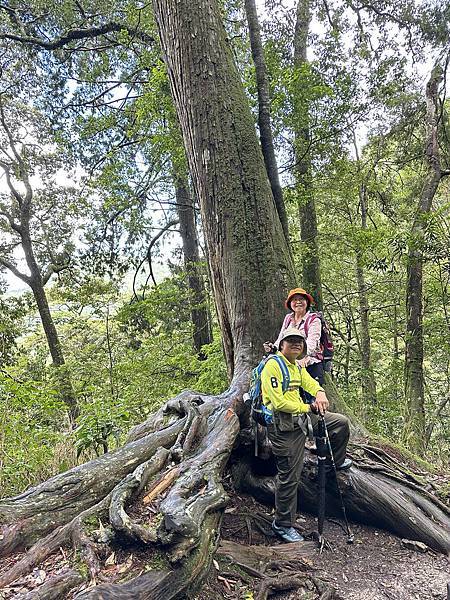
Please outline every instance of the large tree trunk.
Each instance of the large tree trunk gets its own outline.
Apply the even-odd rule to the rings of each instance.
[[[310,292],[314,298],[318,310],[323,311],[322,289],[319,254],[317,220],[311,168],[311,145],[309,119],[309,102],[302,97],[302,91],[298,89],[298,97],[294,94],[294,102],[295,114],[294,119],[295,147],[295,175],[299,200],[298,204],[300,227],[300,234],[302,245],[302,286]],[[298,0],[294,40],[294,67],[299,73],[308,64],[307,57],[307,44],[309,28],[311,17],[309,0]]]
[[[194,2],[153,0],[155,14],[167,66],[171,88],[183,136],[194,188],[200,203],[216,305],[230,376],[238,365],[252,365],[260,355],[262,341],[271,338],[279,326],[283,296],[288,285],[294,282],[293,268],[268,181],[249,106],[226,37],[217,3],[200,0]]]
[[[424,393],[423,354],[423,328],[422,324],[423,310],[422,290],[423,284],[423,249],[425,238],[425,219],[430,210],[442,176],[440,161],[438,139],[438,88],[443,76],[442,69],[437,65],[433,70],[426,88],[427,118],[427,133],[425,153],[427,171],[410,235],[407,264],[406,310],[405,381],[406,412],[403,436],[406,443],[410,448],[418,452],[423,452],[425,448],[425,416]]]
[[[245,0],[245,7],[247,18],[252,55],[255,67],[258,98],[258,122],[260,134],[261,147],[267,172],[278,213],[286,239],[289,240],[288,219],[284,202],[282,189],[280,183],[272,133],[270,111],[270,98],[269,85],[263,47],[261,39],[260,30],[255,0]]]
[[[212,336],[211,321],[207,301],[207,297],[200,265],[199,245],[194,210],[194,205],[187,180],[177,179],[175,183],[177,210],[180,226],[180,232],[183,246],[184,264],[187,274],[190,293],[191,311],[191,318],[193,325],[193,336],[194,346],[199,357],[204,357],[201,350],[204,345],[212,342]]]

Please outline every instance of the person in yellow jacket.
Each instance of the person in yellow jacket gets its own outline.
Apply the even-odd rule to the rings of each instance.
[[[261,374],[262,396],[264,404],[271,413],[268,423],[268,436],[271,442],[277,468],[275,503],[275,518],[272,524],[273,531],[287,542],[303,541],[303,537],[293,528],[297,509],[297,495],[303,463],[305,441],[309,428],[316,430],[320,413],[324,415],[329,434],[337,469],[348,469],[353,461],[345,458],[349,435],[349,421],[344,415],[328,412],[329,403],[325,392],[321,386],[304,368],[300,368],[296,362],[306,354],[306,341],[297,328],[286,328],[279,339],[280,349],[277,354],[287,369],[284,376],[281,368],[276,360],[268,360]],[[310,405],[302,400],[301,388],[315,398]],[[283,382],[287,372],[289,376],[289,387],[283,391]]]

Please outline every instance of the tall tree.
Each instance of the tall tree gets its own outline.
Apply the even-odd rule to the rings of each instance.
[[[318,239],[317,219],[311,167],[311,140],[309,122],[310,117],[308,95],[306,90],[300,88],[294,97],[294,104],[296,112],[295,141],[295,176],[299,198],[298,203],[300,234],[302,245],[302,284],[314,297],[318,309],[322,310],[323,306]],[[308,71],[308,63],[307,54],[309,27],[311,19],[310,0],[299,0],[296,12],[296,20],[294,36],[294,67],[299,81],[301,81],[301,75]]]
[[[207,296],[202,274],[200,263],[199,243],[195,219],[194,204],[187,179],[179,178],[175,181],[176,201],[176,206],[180,227],[180,232],[183,246],[184,266],[187,273],[188,283],[190,292],[191,318],[193,326],[193,334],[194,346],[199,356],[204,357],[201,347],[212,342],[211,322],[207,302]]]
[[[245,9],[247,18],[252,55],[255,67],[258,99],[258,121],[260,136],[261,147],[265,164],[277,210],[283,229],[286,239],[289,240],[289,232],[287,215],[282,190],[280,183],[271,125],[270,108],[270,93],[268,77],[255,0],[245,0]]]
[[[361,378],[362,406],[364,412],[364,407],[376,404],[377,398],[376,393],[376,383],[372,363],[372,353],[369,320],[369,305],[366,280],[364,270],[364,254],[361,248],[357,246],[356,253],[356,277],[358,289],[360,320],[361,367]],[[354,134],[354,144],[356,159],[356,167],[358,175],[358,186],[359,208],[361,223],[361,227],[364,233],[367,229],[367,215],[368,211],[367,200],[367,187],[361,172],[361,159],[359,152],[356,136]]]
[[[43,133],[35,126],[41,117],[19,105],[5,102],[5,97],[0,97],[0,120],[2,143],[2,153],[0,164],[5,176],[8,192],[0,194],[0,225],[3,236],[3,242],[0,246],[0,265],[7,269],[31,288],[35,300],[59,383],[62,398],[68,407],[72,418],[75,419],[78,413],[77,401],[65,363],[63,351],[44,288],[52,275],[66,269],[69,265],[71,252],[73,248],[71,222],[67,217],[71,213],[67,196],[68,190],[55,185],[45,172],[45,166],[53,159],[56,165],[60,161],[54,156],[44,156],[39,154],[39,146],[35,140],[29,140],[28,145],[24,143],[22,127],[29,127],[38,139]],[[30,171],[48,176],[45,181],[46,189],[40,196],[34,192],[30,179]],[[22,249],[28,273],[18,263],[13,251],[18,245]],[[38,153],[33,149],[34,144],[38,147]],[[50,171],[55,172],[52,165]]]
[[[195,192],[200,202],[216,306],[222,332],[226,359],[230,374],[257,360],[263,340],[273,335],[279,325],[280,309],[286,286],[294,281],[293,268],[279,218],[273,218],[274,203],[250,111],[225,34],[217,4],[201,0],[192,5],[186,0],[180,2],[155,0],[154,7],[174,100],[183,136]],[[185,25],[192,18],[198,27],[196,36],[192,37]],[[214,44],[205,43],[213,34]]]
[[[435,64],[426,87],[426,102],[425,175],[420,196],[410,234],[407,263],[406,313],[405,374],[405,385],[406,407],[405,422],[403,435],[406,442],[410,448],[420,452],[424,451],[426,441],[424,389],[423,354],[423,278],[424,250],[427,216],[431,210],[433,200],[443,177],[450,174],[442,165],[439,144],[439,127],[441,120],[441,112],[439,108],[439,86],[443,79],[444,72],[440,64]]]

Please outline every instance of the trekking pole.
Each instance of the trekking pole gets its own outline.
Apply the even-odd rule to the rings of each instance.
[[[330,457],[331,464],[334,472],[338,494],[345,523],[346,527],[347,535],[347,543],[351,545],[354,541],[354,536],[351,532],[347,517],[341,489],[339,483],[338,479],[336,466],[327,427],[323,414],[320,414],[320,419],[319,423],[322,422],[325,435],[326,443]]]
[[[321,554],[324,548],[325,540],[323,536],[323,532],[325,517],[326,491],[325,487],[326,483],[326,474],[325,470],[326,452],[327,448],[326,443],[326,435],[323,420],[319,420],[318,427],[318,436],[316,436],[316,441],[318,465],[318,488],[319,492],[318,505],[318,526],[319,548],[319,553]]]

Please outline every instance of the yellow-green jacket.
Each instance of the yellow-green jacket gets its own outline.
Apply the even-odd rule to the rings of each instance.
[[[288,361],[281,352],[277,352],[277,356],[281,357],[288,369],[290,378],[288,390],[283,394],[282,387],[283,378],[281,369],[276,360],[269,359],[263,369],[261,375],[261,379],[263,403],[268,409],[292,414],[299,413],[305,413],[310,411],[310,405],[303,402],[298,389],[301,388],[315,397],[318,391],[323,389],[317,381],[307,372],[305,368],[300,368],[297,364],[293,364]]]

